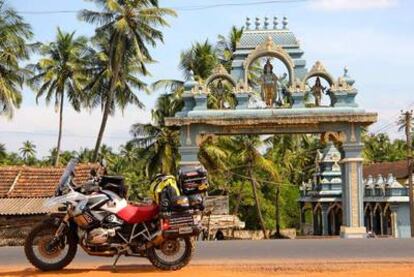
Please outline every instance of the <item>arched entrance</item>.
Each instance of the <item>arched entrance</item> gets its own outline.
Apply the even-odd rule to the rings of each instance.
[[[328,234],[331,235],[340,235],[340,226],[342,226],[342,219],[343,215],[341,206],[337,203],[336,203],[330,207],[328,211]]]
[[[200,85],[193,80],[188,80],[184,86],[186,89],[183,95],[184,107],[182,111],[165,120],[166,125],[180,128],[180,141],[181,167],[199,165],[198,154],[200,144],[211,135],[262,135],[285,134],[314,134],[334,141],[339,147],[341,154],[340,164],[342,173],[342,224],[339,231],[342,237],[347,238],[365,237],[363,195],[362,166],[362,143],[361,136],[362,130],[377,121],[377,114],[367,112],[359,107],[355,102],[357,91],[353,86],[353,81],[347,76],[340,77],[335,88],[335,95],[338,101],[334,107],[307,107],[303,105],[304,94],[306,89],[302,85],[308,72],[305,66],[305,61],[301,59],[303,53],[300,49],[293,34],[270,29],[252,30],[244,32],[235,52],[230,74],[237,85],[235,91],[237,102],[235,109],[218,109],[212,110],[207,108],[207,96],[208,92],[193,88]],[[247,78],[249,67],[254,60],[265,56],[271,56],[279,59],[287,66],[289,78],[288,92],[292,97],[293,105],[288,107],[276,107],[269,105],[265,108],[252,108],[247,105],[250,97],[260,95],[261,91],[255,91],[247,86]],[[327,214],[327,205],[316,210],[317,214],[315,218],[319,223],[323,221],[328,224],[327,216],[320,218],[319,213]],[[337,220],[340,214],[338,209],[332,216],[331,221]],[[338,233],[338,225],[335,221],[335,227],[330,231]]]

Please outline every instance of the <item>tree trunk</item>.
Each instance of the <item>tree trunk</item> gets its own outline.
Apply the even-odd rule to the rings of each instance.
[[[260,203],[258,196],[257,189],[257,183],[254,177],[253,176],[252,167],[250,164],[248,167],[248,172],[251,183],[253,190],[256,206],[259,219],[259,222],[261,226],[263,233],[265,239],[268,239],[268,237],[263,217],[261,212]]]
[[[108,97],[105,104],[104,109],[103,115],[98,135],[94,151],[93,158],[94,163],[98,160],[98,156],[103,137],[105,130],[110,111],[111,105],[114,98],[116,80],[118,79],[119,69],[120,69],[120,65],[121,64],[117,63],[116,64],[113,75],[111,79],[111,84],[108,93]]]
[[[242,196],[243,186],[241,185],[239,190],[238,193],[236,201],[236,205],[233,212],[233,215],[237,216],[238,215],[238,211],[239,209]]]
[[[113,98],[110,91],[110,94],[105,104],[103,114],[99,131],[93,155],[93,162],[95,162],[98,160],[98,156],[103,137],[105,130],[110,111],[111,103]]]
[[[56,150],[56,155],[54,163],[54,165],[56,168],[59,164],[60,153],[61,143],[62,134],[63,122],[63,110],[64,98],[64,94],[65,93],[61,92],[60,106],[59,113],[59,128],[57,145]]]
[[[279,186],[276,186],[276,190],[275,205],[275,212],[276,228],[276,232],[275,234],[276,238],[280,237],[280,190]]]

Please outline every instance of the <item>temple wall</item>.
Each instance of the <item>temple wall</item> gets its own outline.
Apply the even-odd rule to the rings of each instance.
[[[397,214],[398,220],[397,218],[398,230],[398,237],[401,238],[409,238],[411,237],[410,230],[410,222],[409,207],[409,203],[399,203]]]

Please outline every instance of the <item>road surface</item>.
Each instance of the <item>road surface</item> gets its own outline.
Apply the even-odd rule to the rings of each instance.
[[[414,239],[357,239],[353,240],[333,239],[298,239],[294,240],[239,241],[227,241],[197,242],[196,253],[190,265],[179,274],[175,273],[170,276],[190,276],[195,273],[197,277],[210,276],[233,276],[235,272],[240,276],[261,276],[276,275],[284,273],[294,276],[312,273],[311,276],[328,276],[319,274],[335,271],[337,276],[347,275],[358,276],[363,276],[371,271],[385,270],[389,269],[389,275],[384,271],[382,276],[404,276],[408,273],[414,272]],[[26,260],[22,247],[0,247],[0,276],[11,276],[34,275],[35,270]],[[87,256],[80,248],[75,259],[66,270],[67,273],[72,273],[77,276],[105,276],[110,273],[113,258]],[[142,276],[158,276],[159,272],[153,273],[154,270],[146,259],[123,257],[119,263],[120,271],[132,276],[138,272],[145,274]],[[351,272],[348,270],[360,270]]]
[[[414,239],[357,239],[353,240],[335,239],[299,239],[292,240],[230,241],[226,241],[196,242],[196,251],[192,263],[203,264],[234,262],[241,262],[254,263],[261,262],[265,263],[281,261],[298,260],[304,261],[309,260],[334,260],[338,261],[342,260],[347,261],[352,260],[359,261],[363,260],[380,261],[414,261]],[[0,267],[8,265],[27,266],[28,264],[24,255],[24,251],[22,247],[0,247]],[[107,264],[112,262],[111,258],[88,256],[79,248],[74,264],[88,263]],[[143,259],[130,257],[120,258],[128,263],[134,263]]]

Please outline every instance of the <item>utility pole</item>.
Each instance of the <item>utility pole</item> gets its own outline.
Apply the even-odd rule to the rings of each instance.
[[[407,157],[408,181],[409,193],[410,215],[410,221],[411,233],[411,237],[414,237],[414,197],[413,188],[413,167],[412,144],[412,139],[413,111],[407,111],[402,113],[402,120],[403,126],[405,130],[407,147]]]

